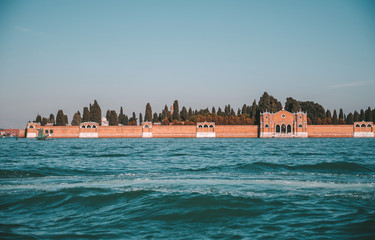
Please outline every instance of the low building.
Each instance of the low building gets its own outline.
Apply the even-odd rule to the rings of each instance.
[[[261,113],[260,120],[260,137],[263,138],[308,138],[307,127],[307,113],[301,112],[293,113],[289,112],[284,109],[280,111],[275,113],[271,113],[267,112]]]

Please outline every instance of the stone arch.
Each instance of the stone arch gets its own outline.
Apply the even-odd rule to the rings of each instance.
[[[86,128],[86,126],[84,125],[82,125],[81,128]]]
[[[209,128],[213,128],[215,127],[211,124],[210,126],[209,124]]]
[[[198,128],[203,128],[203,126],[202,125],[198,125]]]
[[[207,128],[208,128],[208,125],[206,124],[202,127]]]
[[[92,128],[97,128],[96,125],[93,125]]]
[[[355,127],[358,127],[359,129],[360,125],[358,124],[357,123]]]
[[[287,133],[291,133],[291,125],[288,124],[287,127]]]
[[[276,133],[280,133],[281,131],[280,125],[276,125]]]

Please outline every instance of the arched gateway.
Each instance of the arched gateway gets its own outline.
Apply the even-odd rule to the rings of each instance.
[[[307,114],[303,112],[291,113],[283,109],[283,110],[275,113],[271,113],[267,112],[261,113],[260,120],[261,121],[260,128],[260,137],[263,138],[308,138],[307,129]]]

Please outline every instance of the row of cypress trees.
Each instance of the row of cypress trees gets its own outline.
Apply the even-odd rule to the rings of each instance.
[[[184,105],[180,111],[178,100],[174,100],[172,112],[166,104],[160,113],[153,112],[150,103],[146,104],[144,116],[140,112],[138,118],[134,111],[130,118],[125,114],[122,106],[118,115],[115,110],[107,110],[106,115],[107,120],[110,126],[123,125],[136,125],[144,121],[153,122],[159,122],[166,125],[171,124],[182,124],[183,121],[186,124],[194,124],[200,121],[214,121],[217,125],[238,124],[259,124],[260,113],[265,112],[276,112],[282,110],[282,103],[265,91],[257,103],[255,99],[251,105],[244,105],[236,111],[229,105],[225,105],[224,109],[212,107],[211,112],[208,108],[199,110],[187,109]],[[333,115],[329,109],[325,110],[323,106],[317,103],[310,101],[298,101],[288,96],[285,105],[285,110],[292,112],[296,112],[300,111],[307,112],[308,120],[308,124],[314,124],[318,125],[325,124],[352,124],[357,121],[369,121],[371,122],[375,120],[375,107],[372,111],[370,107],[366,110],[355,111],[345,116],[341,108],[338,114],[335,108]],[[89,105],[89,107],[84,107],[82,117],[79,111],[74,114],[70,125],[77,126],[82,122],[96,122],[102,124],[101,120],[102,112],[98,102],[94,99],[94,103]],[[68,117],[64,114],[63,110],[59,110],[55,118],[53,114],[50,114],[49,118],[43,118],[38,114],[35,121],[45,125],[49,123],[58,126],[64,126],[68,124]]]

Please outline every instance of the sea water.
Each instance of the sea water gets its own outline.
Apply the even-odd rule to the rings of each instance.
[[[221,239],[354,239],[375,239],[375,139],[150,139],[57,139],[44,141],[13,139],[0,139],[0,238],[5,239]]]

